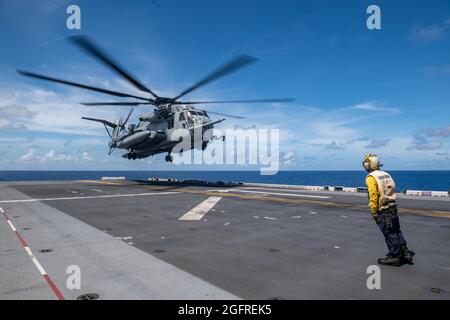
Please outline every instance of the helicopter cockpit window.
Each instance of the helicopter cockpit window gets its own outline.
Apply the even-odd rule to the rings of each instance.
[[[184,121],[185,119],[185,117],[184,112],[182,113],[180,113],[179,119],[180,121]]]
[[[188,124],[190,125],[194,125],[194,120],[192,116],[192,113],[191,112],[187,112],[187,116]]]

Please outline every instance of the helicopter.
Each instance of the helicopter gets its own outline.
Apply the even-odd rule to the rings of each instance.
[[[121,149],[127,151],[122,157],[131,160],[141,159],[161,153],[167,153],[165,159],[168,163],[173,161],[172,151],[182,138],[173,134],[177,130],[185,130],[191,137],[194,130],[200,130],[204,132],[213,129],[216,124],[223,122],[225,118],[213,121],[208,114],[214,114],[239,119],[244,119],[244,117],[202,110],[193,106],[205,104],[244,103],[262,103],[293,102],[294,98],[215,101],[180,101],[179,99],[207,84],[248,65],[258,60],[250,55],[240,55],[215,70],[174,97],[164,97],[160,96],[139,81],[99,47],[92,39],[85,35],[68,37],[72,43],[120,76],[137,89],[143,92],[147,96],[140,96],[60,79],[37,73],[17,69],[19,75],[81,88],[121,98],[132,98],[136,101],[118,102],[89,102],[80,104],[87,106],[132,106],[125,120],[119,119],[113,122],[103,119],[84,117],[82,119],[103,124],[110,139],[108,143],[110,156],[115,149]],[[154,111],[139,115],[139,122],[135,124],[127,124],[136,106],[154,106]],[[225,137],[216,137],[211,134],[203,136],[199,147],[191,141],[190,149],[199,148],[205,150],[209,143],[217,139],[225,139]]]

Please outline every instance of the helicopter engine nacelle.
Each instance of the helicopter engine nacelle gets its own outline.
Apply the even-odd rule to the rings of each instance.
[[[139,121],[146,122],[152,122],[150,121],[155,120],[155,115],[153,113],[149,113],[151,114],[142,115],[139,117]]]
[[[131,147],[139,144],[143,142],[148,139],[152,139],[155,135],[156,137],[156,132],[147,130],[143,131],[137,132],[125,137],[117,143],[117,147],[121,149],[127,149]]]

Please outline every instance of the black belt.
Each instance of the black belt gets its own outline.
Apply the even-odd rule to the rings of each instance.
[[[379,210],[379,215],[385,216],[384,217],[387,229],[389,229],[393,228],[393,219],[394,217],[397,213],[397,202],[396,204],[395,202],[387,208],[380,211]]]
[[[388,211],[392,210],[393,209],[397,209],[397,204],[396,202],[392,202],[387,205],[390,207],[383,209],[379,210],[379,212]]]

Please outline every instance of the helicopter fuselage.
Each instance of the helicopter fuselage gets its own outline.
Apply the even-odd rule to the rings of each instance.
[[[183,106],[167,106],[158,108],[155,112],[140,115],[138,124],[129,124],[126,132],[118,138],[115,144],[118,149],[123,149],[129,151],[123,157],[129,159],[140,159],[162,153],[166,153],[170,154],[175,146],[183,139],[191,139],[193,135],[193,130],[200,128],[202,132],[213,128],[213,122],[205,111]],[[209,136],[200,145],[204,149],[213,137]],[[193,142],[189,144],[189,150],[195,148],[195,144]],[[169,110],[169,113],[160,111]],[[181,136],[179,132],[184,132]],[[161,116],[161,112],[165,115]]]

